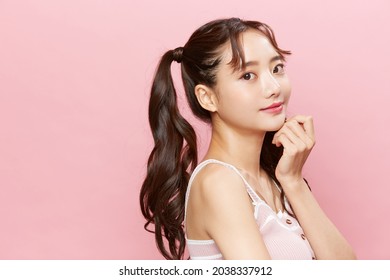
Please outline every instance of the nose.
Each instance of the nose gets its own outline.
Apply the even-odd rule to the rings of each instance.
[[[275,78],[272,74],[271,72],[267,71],[262,75],[261,82],[261,84],[262,90],[265,96],[268,98],[275,95],[277,96],[280,94],[281,88],[280,83]]]

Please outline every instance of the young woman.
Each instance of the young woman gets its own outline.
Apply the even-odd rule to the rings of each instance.
[[[284,66],[285,56],[291,53],[279,48],[271,28],[263,23],[232,18],[209,22],[195,31],[185,45],[165,53],[160,61],[152,86],[149,107],[149,120],[155,144],[148,161],[147,175],[141,189],[140,200],[142,212],[146,219],[145,229],[149,231],[148,226],[153,223],[156,241],[161,254],[168,259],[183,259],[186,242],[191,259],[351,259],[355,257],[351,247],[321,209],[302,175],[302,168],[315,142],[313,122],[310,116],[299,115],[291,117],[285,116],[291,88]],[[190,124],[180,115],[177,105],[177,99],[170,68],[173,61],[181,63],[182,78],[189,105],[195,116],[211,124],[212,134],[209,148],[202,162],[198,166],[196,135]]]

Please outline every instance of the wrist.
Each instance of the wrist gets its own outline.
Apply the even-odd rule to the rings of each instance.
[[[299,192],[306,189],[309,189],[307,184],[303,178],[297,178],[299,179],[294,179],[279,181],[283,188],[283,189],[287,195],[289,193],[291,194]]]

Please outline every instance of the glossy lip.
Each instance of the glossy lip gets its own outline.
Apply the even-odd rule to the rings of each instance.
[[[267,107],[262,109],[260,109],[260,111],[273,112],[280,112],[283,108],[283,104],[285,103],[281,102],[276,102]]]

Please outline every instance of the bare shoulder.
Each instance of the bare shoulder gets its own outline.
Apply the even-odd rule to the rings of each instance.
[[[236,214],[250,214],[253,218],[253,208],[245,186],[244,182],[238,173],[230,167],[219,164],[211,163],[204,167],[197,175],[192,185],[190,198],[193,209],[196,211],[198,217],[201,216],[203,227],[209,229],[219,222],[221,218],[229,218],[235,211]]]
[[[229,215],[230,205],[237,207],[242,203],[250,206],[244,183],[238,174],[232,169],[219,163],[210,163],[203,167],[196,176],[191,186],[190,194],[188,202],[187,213],[187,233],[190,238],[199,239],[213,239],[210,228],[217,223],[221,215]]]
[[[197,175],[193,183],[192,192],[197,193],[202,196],[203,199],[208,200],[213,200],[216,198],[223,199],[233,195],[241,194],[246,197],[247,195],[244,182],[237,172],[231,168],[227,166],[220,164],[210,163],[201,170]]]
[[[239,207],[243,204],[250,206],[251,202],[246,189],[244,181],[236,171],[229,167],[219,164],[210,163],[199,172],[192,185],[191,194],[196,197],[203,210],[211,211],[219,209],[225,209],[225,206],[231,205],[227,208],[232,209],[232,205]]]
[[[193,211],[196,223],[193,228],[200,227],[205,234],[215,241],[222,254],[225,259],[243,259],[269,258],[269,256],[254,217],[254,209],[242,178],[235,170],[226,166],[219,164],[207,164],[198,174],[193,183],[191,191]]]

